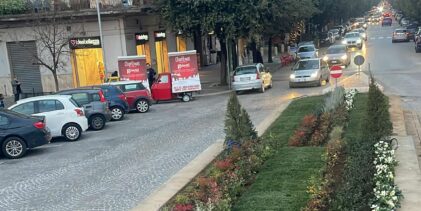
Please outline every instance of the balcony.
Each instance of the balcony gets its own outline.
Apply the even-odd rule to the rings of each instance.
[[[52,11],[88,11],[96,9],[96,0],[0,0],[0,16],[4,16],[35,13],[40,13]],[[106,11],[119,10],[150,7],[154,2],[154,0],[98,0],[101,10]]]

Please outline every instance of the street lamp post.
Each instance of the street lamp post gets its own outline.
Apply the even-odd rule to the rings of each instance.
[[[101,18],[99,5],[99,1],[97,0],[96,1],[97,12],[99,28],[100,34],[101,46],[103,57],[104,73],[104,75],[107,71],[107,67],[106,58],[104,42],[102,28]]]

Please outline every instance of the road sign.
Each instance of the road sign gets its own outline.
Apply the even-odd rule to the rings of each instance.
[[[364,64],[365,60],[365,59],[362,55],[358,55],[354,57],[354,61],[355,65],[360,66],[363,64]]]
[[[342,75],[342,67],[340,66],[335,66],[337,65],[333,66],[332,66],[330,70],[330,74],[332,78],[340,78]]]

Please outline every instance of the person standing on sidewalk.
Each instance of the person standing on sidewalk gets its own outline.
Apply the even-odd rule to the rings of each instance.
[[[154,82],[156,74],[155,70],[153,69],[149,63],[145,64],[147,65],[147,72],[150,89],[152,86],[152,85]]]
[[[3,102],[4,98],[3,94],[0,93],[0,108],[4,108],[5,107],[4,102],[4,100]]]
[[[15,76],[12,82],[13,93],[15,97],[15,102],[17,102],[20,98],[20,96],[22,92],[21,88],[21,84],[19,80],[18,82],[17,76],[16,78]]]

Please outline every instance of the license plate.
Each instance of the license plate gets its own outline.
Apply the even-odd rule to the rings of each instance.
[[[337,63],[337,61],[330,61],[333,63]]]
[[[241,80],[239,81],[249,81],[250,79],[250,77],[244,77],[239,79]]]
[[[305,80],[305,78],[299,78],[298,81],[300,82],[304,82]]]

